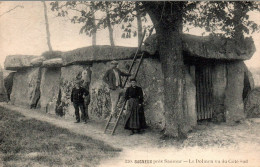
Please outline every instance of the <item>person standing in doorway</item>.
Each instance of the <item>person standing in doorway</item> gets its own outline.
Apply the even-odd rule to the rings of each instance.
[[[84,102],[84,104],[86,116],[86,121],[89,120],[88,111],[88,106],[90,103],[90,88],[91,78],[92,72],[90,68],[90,66],[86,66],[86,68],[85,66],[81,74],[82,86],[82,87],[86,89],[89,93],[86,97],[85,95]]]
[[[125,95],[125,100],[128,101],[127,106],[126,116],[125,123],[125,129],[131,130],[130,136],[131,135],[133,135],[137,130],[138,134],[141,130],[146,128],[146,124],[143,106],[143,93],[142,88],[136,85],[136,79],[130,79],[131,86],[127,88]]]
[[[86,68],[85,66],[81,74],[81,79],[83,83],[82,86],[87,90],[89,90],[89,88],[91,80],[92,70],[91,72],[90,66],[86,66]]]
[[[81,110],[82,118],[82,120],[86,122],[86,114],[84,104],[84,97],[88,95],[89,93],[88,91],[80,86],[80,80],[78,80],[75,82],[75,86],[72,90],[71,97],[71,102],[72,102],[75,109],[76,121],[75,123],[79,123],[80,122],[80,118],[79,109]]]
[[[103,78],[103,81],[107,84],[108,84],[110,91],[111,105],[111,113],[114,117],[116,114],[116,110],[118,103],[120,99],[120,97],[123,97],[125,91],[124,91],[121,79],[122,76],[131,76],[131,74],[127,73],[125,73],[121,71],[117,68],[118,64],[118,62],[114,60],[111,62],[112,68],[108,70],[105,74]]]

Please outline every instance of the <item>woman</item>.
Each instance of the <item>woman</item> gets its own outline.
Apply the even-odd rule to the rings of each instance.
[[[146,128],[146,124],[145,119],[143,107],[142,102],[143,104],[143,93],[142,88],[137,86],[136,84],[136,80],[134,79],[130,79],[131,86],[127,88],[125,95],[125,100],[128,100],[127,107],[127,111],[125,123],[125,129],[127,129],[131,130],[130,136],[131,135],[132,135],[136,132],[134,131],[140,132],[140,130]]]

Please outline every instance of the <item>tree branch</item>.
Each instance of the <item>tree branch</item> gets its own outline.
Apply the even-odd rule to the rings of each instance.
[[[6,14],[9,13],[19,7],[22,8],[24,8],[24,6],[20,5],[18,5],[13,8],[7,11],[0,15],[0,17],[1,17]]]

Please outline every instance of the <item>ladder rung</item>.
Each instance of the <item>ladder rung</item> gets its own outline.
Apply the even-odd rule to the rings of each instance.
[[[115,124],[117,122],[109,122],[109,124]]]
[[[106,131],[111,132],[114,130],[106,129]]]

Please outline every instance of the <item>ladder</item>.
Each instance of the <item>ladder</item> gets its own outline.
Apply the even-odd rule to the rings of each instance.
[[[104,133],[106,133],[106,131],[111,132],[111,135],[113,135],[116,129],[121,116],[124,109],[127,101],[125,99],[122,107],[120,110],[119,114],[118,114],[115,122],[112,122],[112,118],[113,116],[111,113],[106,124],[105,128]],[[139,63],[138,64],[137,69],[133,77],[134,78],[136,78],[138,72],[142,61],[144,56],[144,52],[143,51],[140,55],[139,52],[139,51],[141,47],[145,36],[146,30],[145,28],[142,38],[142,39],[139,45],[137,50],[136,51],[130,67],[128,73],[132,73],[131,72],[135,63],[137,59],[137,57],[140,57]],[[123,85],[123,89],[124,88],[127,82],[129,77],[127,76]],[[113,126],[113,130],[109,129],[110,125]],[[152,31],[151,29],[149,36],[151,35]]]

